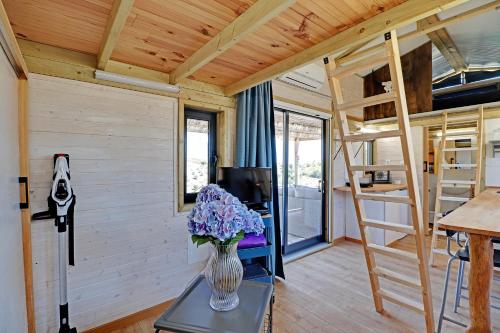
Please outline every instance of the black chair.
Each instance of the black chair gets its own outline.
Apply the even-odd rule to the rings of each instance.
[[[455,296],[454,313],[457,313],[460,303],[461,299],[469,299],[461,293],[464,290],[468,290],[468,288],[463,286],[464,280],[464,273],[465,263],[470,261],[469,256],[469,251],[467,247],[458,251],[458,255],[460,260],[459,268],[457,274],[457,284]],[[500,250],[495,250],[493,259],[494,267],[499,267],[500,259]],[[500,244],[500,238],[496,237],[491,240],[495,244]],[[500,297],[491,294],[491,298],[498,300],[500,300]],[[500,281],[500,277],[494,276],[494,280]],[[492,305],[492,308],[500,310],[500,307]]]
[[[449,230],[446,231],[447,239],[447,251],[450,256],[447,266],[443,296],[439,317],[437,333],[441,332],[443,320],[446,320],[462,327],[467,327],[467,325],[451,318],[447,317],[445,314],[445,308],[449,283],[449,279],[452,263],[456,260],[460,260],[460,265],[458,271],[454,311],[456,313],[462,298],[468,298],[461,294],[463,290],[467,290],[467,288],[463,286],[464,276],[464,267],[466,262],[470,262],[469,247],[469,241],[467,237],[461,238],[461,233]],[[494,250],[494,254],[493,263],[494,267],[500,268],[500,250]],[[459,248],[455,253],[451,252],[451,245],[454,238]],[[495,243],[500,243],[500,239],[496,238],[492,241]],[[494,296],[490,296],[495,299],[500,300],[500,297]],[[495,309],[500,310],[500,307],[492,306]],[[475,282],[469,280],[469,284]],[[500,279],[495,278],[495,280],[500,280]]]

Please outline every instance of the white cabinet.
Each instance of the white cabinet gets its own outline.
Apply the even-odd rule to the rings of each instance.
[[[409,225],[409,209],[408,205],[402,204],[381,202],[379,201],[371,201],[364,201],[365,213],[367,218],[381,221],[385,221],[405,225]],[[357,219],[351,194],[350,192],[344,192],[345,200],[345,234],[347,238],[356,239],[360,239],[360,233]],[[397,232],[376,228],[372,228],[368,227],[368,234],[370,238],[370,242],[380,245],[386,245],[404,237],[405,234]],[[398,195],[403,196],[407,195],[407,190],[401,190],[384,193],[388,195]]]

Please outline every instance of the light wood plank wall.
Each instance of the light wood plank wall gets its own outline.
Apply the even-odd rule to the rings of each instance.
[[[155,95],[34,74],[29,81],[30,164],[31,170],[32,212],[44,211],[52,174],[52,154],[59,152],[69,153],[73,184],[76,196],[75,229],[76,267],[70,267],[68,276],[70,309],[70,322],[82,331],[155,305],[175,297],[202,268],[203,264],[188,262],[188,237],[184,216],[176,216],[174,209],[175,184],[174,177],[176,142],[174,131],[178,102],[176,98]],[[58,305],[57,234],[52,220],[32,222],[35,307],[37,332],[49,333],[57,331]]]

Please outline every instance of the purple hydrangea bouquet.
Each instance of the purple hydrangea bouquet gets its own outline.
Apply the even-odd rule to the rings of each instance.
[[[199,246],[207,242],[210,242],[217,245],[231,245],[236,243],[243,238],[245,233],[254,233],[258,235],[262,234],[264,229],[264,224],[261,217],[257,212],[250,210],[243,204],[237,198],[215,184],[209,184],[200,191],[197,197],[195,205],[188,217],[188,229],[192,237],[192,241]]]
[[[188,228],[193,242],[198,246],[208,242],[212,244],[213,251],[207,263],[205,270],[206,281],[212,292],[210,299],[210,306],[217,311],[228,311],[237,307],[239,303],[239,298],[237,293],[243,277],[243,269],[242,264],[237,254],[237,243],[248,233],[263,234],[264,224],[260,215],[254,211],[250,210],[235,197],[215,184],[208,184],[198,194],[194,208],[188,216]]]

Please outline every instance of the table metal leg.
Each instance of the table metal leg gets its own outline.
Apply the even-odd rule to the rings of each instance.
[[[490,238],[492,237],[474,234],[470,234],[470,261],[469,284],[469,301],[471,320],[470,326],[468,327],[467,332],[472,333],[488,333],[492,332],[491,328],[490,307],[490,290],[493,271],[493,245]]]
[[[274,291],[273,289],[273,294],[272,294],[270,302],[269,315],[269,324],[268,333],[272,333],[273,329],[273,307],[275,296]]]

